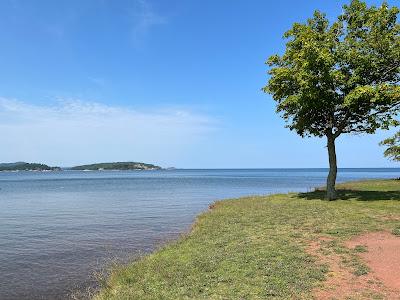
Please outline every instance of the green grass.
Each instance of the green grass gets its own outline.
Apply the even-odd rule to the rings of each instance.
[[[125,266],[114,268],[95,299],[283,299],[310,299],[312,289],[322,284],[329,267],[307,253],[306,249],[310,242],[322,237],[332,238],[324,247],[325,255],[338,252],[347,266],[353,269],[353,273],[361,276],[370,270],[358,260],[357,252],[368,251],[360,246],[353,250],[343,247],[343,241],[366,231],[389,230],[397,233],[400,223],[400,181],[392,180],[377,180],[373,181],[355,182],[339,185],[341,201],[323,201],[323,192],[319,191],[302,194],[283,194],[268,196],[250,197],[217,202],[212,209],[199,216],[190,233],[157,251]]]

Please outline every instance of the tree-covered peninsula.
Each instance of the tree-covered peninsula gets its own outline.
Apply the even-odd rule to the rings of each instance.
[[[162,168],[161,167],[151,164],[144,163],[140,162],[112,162],[110,163],[100,163],[84,165],[76,166],[71,168],[71,170],[124,170],[159,170]]]
[[[13,163],[0,163],[0,171],[58,171],[62,169],[59,167],[52,167],[45,164],[37,163],[17,162]]]

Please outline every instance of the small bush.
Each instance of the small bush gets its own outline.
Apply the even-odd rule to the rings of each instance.
[[[397,235],[395,236],[400,236],[400,226],[397,227],[392,230],[392,234]]]
[[[354,272],[354,273],[356,276],[360,276],[368,274],[370,270],[367,265],[359,264],[356,268]]]
[[[354,249],[354,251],[360,253],[364,253],[368,251],[366,246],[362,245],[357,245]]]

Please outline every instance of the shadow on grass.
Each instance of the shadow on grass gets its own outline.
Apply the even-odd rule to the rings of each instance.
[[[341,189],[337,190],[338,200],[347,200],[368,201],[396,200],[400,202],[400,191],[367,191],[349,190]],[[304,193],[300,193],[298,197],[308,200],[325,200],[326,191],[321,190],[316,190],[316,191]]]

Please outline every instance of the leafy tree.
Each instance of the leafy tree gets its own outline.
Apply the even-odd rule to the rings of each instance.
[[[380,145],[387,146],[387,147],[384,153],[385,157],[389,157],[391,159],[395,161],[400,161],[400,131],[398,131],[393,137],[385,139],[385,140],[380,143]]]
[[[325,14],[318,11],[304,24],[296,23],[283,35],[287,40],[285,54],[271,56],[267,62],[270,76],[267,85],[263,88],[264,92],[272,94],[273,98],[277,103],[277,110],[288,123],[287,127],[303,137],[311,136],[326,137],[330,167],[327,182],[327,198],[331,200],[336,199],[335,185],[337,172],[335,141],[343,133],[373,133],[378,129],[388,129],[393,123],[400,106],[399,72],[400,68],[400,25],[397,20],[400,8],[390,7],[385,1],[380,7],[368,6],[363,1],[355,0],[348,5],[343,6],[343,13],[331,24]]]

